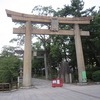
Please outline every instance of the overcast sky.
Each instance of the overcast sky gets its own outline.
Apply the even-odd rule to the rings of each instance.
[[[67,4],[65,5],[70,4],[70,0],[0,0],[0,51],[1,49],[4,45],[9,45],[9,41],[14,37],[16,36],[14,34],[13,36],[12,28],[13,30],[13,25],[14,25],[11,20],[11,18],[7,17],[5,10],[6,9],[19,12],[26,13],[31,13],[31,12],[34,7],[34,6],[39,5],[46,6],[50,6],[50,5],[55,9],[59,7],[60,8],[62,8],[65,4]],[[96,6],[97,9],[100,5],[100,0],[83,0],[85,3],[85,8],[89,8],[93,6]]]

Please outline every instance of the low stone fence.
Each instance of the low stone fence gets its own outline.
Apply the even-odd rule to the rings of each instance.
[[[0,91],[9,91],[14,89],[18,89],[18,83],[16,82],[12,82],[14,83],[0,83]]]
[[[11,90],[11,86],[10,83],[0,83],[0,91],[7,91]]]

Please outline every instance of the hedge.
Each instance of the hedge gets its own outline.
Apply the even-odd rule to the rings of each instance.
[[[96,71],[92,74],[92,79],[96,82],[100,82],[100,70]]]

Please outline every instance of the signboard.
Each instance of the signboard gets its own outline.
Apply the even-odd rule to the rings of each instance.
[[[86,82],[86,78],[87,80],[86,75],[86,71],[82,71],[82,81],[85,82]]]
[[[51,21],[51,31],[58,32],[59,27],[58,20],[57,18],[52,18]]]

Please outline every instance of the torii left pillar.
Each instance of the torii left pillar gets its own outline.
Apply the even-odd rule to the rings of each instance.
[[[32,86],[31,72],[31,55],[32,57],[31,52],[32,54],[31,47],[31,34],[32,26],[30,21],[27,21],[26,24],[26,29],[25,38],[25,42],[24,55],[24,60],[23,73],[23,87],[28,87]]]

